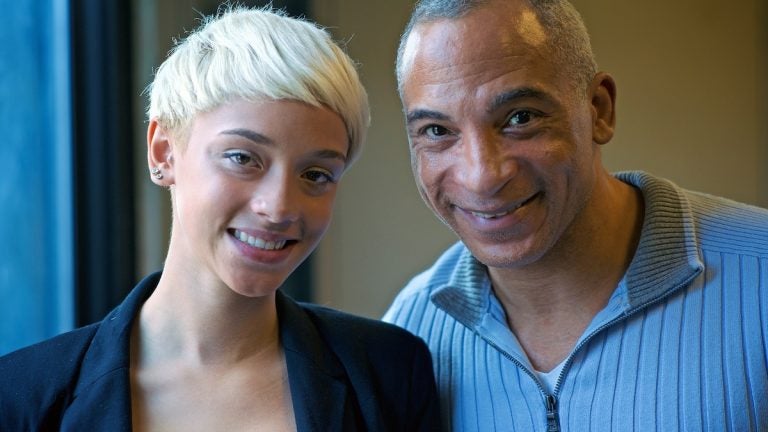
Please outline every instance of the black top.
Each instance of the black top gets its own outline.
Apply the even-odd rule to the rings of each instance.
[[[276,298],[281,343],[284,349],[296,422],[299,431],[430,431],[440,430],[437,397],[429,352],[422,340],[393,325],[352,315],[315,305],[298,303],[278,291]],[[119,306],[98,323],[83,327],[0,357],[0,431],[131,431],[130,373],[130,334],[133,320],[144,302],[154,291],[161,273],[155,273],[142,280]]]

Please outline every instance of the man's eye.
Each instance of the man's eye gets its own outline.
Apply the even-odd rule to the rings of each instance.
[[[508,125],[513,126],[522,126],[532,121],[535,116],[533,112],[526,110],[521,110],[513,113],[507,122]]]
[[[448,129],[444,127],[437,125],[429,125],[423,129],[425,135],[431,138],[437,138],[445,136],[450,133]]]

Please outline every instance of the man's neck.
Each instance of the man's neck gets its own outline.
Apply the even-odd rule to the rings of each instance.
[[[488,268],[494,291],[505,310],[509,327],[514,332],[535,368],[540,371],[548,371],[564,360],[595,315],[604,308],[629,265],[638,243],[643,219],[643,203],[641,193],[636,189],[611,177],[600,183],[593,193],[593,199],[553,250],[534,264],[519,268]]]

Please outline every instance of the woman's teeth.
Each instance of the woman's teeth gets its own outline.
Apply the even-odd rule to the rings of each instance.
[[[285,240],[279,241],[268,241],[248,235],[247,233],[235,229],[234,234],[237,239],[252,246],[260,249],[269,250],[277,250],[281,249],[285,247],[286,242]]]

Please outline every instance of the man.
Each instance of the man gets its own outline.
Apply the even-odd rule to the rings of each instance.
[[[429,270],[413,279],[397,298],[385,318],[425,338],[432,351],[444,415],[453,430],[555,431],[560,430],[621,431],[768,430],[768,211],[681,189],[670,182],[639,172],[610,175],[601,164],[600,147],[610,141],[614,132],[616,84],[609,74],[597,72],[586,30],[577,12],[566,0],[423,1],[418,4],[400,43],[397,70],[417,184],[425,203],[461,238]]]

